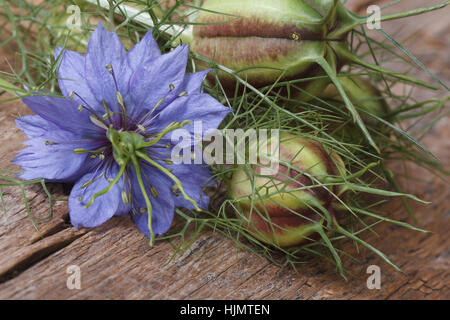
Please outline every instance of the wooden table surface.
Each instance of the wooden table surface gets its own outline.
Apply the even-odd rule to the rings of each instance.
[[[38,225],[44,238],[39,237],[28,219],[19,189],[4,189],[7,216],[0,216],[0,299],[420,299],[449,299],[450,265],[450,191],[448,182],[414,168],[417,178],[408,183],[408,190],[423,199],[433,201],[429,206],[412,204],[421,227],[433,232],[425,234],[411,231],[386,223],[379,224],[374,229],[381,237],[367,232],[363,238],[382,251],[402,269],[403,273],[397,272],[371,252],[362,249],[358,255],[350,242],[343,247],[355,254],[359,261],[346,260],[345,265],[352,274],[347,281],[343,280],[331,265],[320,259],[309,260],[296,271],[286,269],[282,271],[264,258],[251,253],[236,250],[230,241],[219,235],[204,231],[189,251],[168,265],[164,265],[174,251],[168,242],[158,241],[151,249],[147,240],[137,229],[129,216],[117,217],[94,229],[77,231],[69,224],[67,202],[56,202],[54,218]],[[402,26],[402,31],[396,39],[415,32],[415,36],[405,45],[426,65],[448,84],[450,83],[450,39],[449,8],[442,11],[403,20],[394,26]],[[0,105],[0,168],[17,169],[10,163],[24,138],[13,122],[13,115],[31,113],[20,101]],[[446,168],[450,171],[450,118],[441,120],[422,142],[445,163]],[[33,214],[38,217],[48,213],[46,197],[38,186],[26,189]],[[381,289],[369,290],[366,285],[368,266],[374,264],[381,267]],[[66,268],[71,265],[78,265],[81,271],[81,289],[68,290]],[[392,201],[383,208],[388,216],[410,222],[399,201]],[[423,1],[410,0],[388,9],[394,11],[423,6]],[[363,13],[367,5],[383,1],[349,1],[349,5]],[[3,61],[12,54],[0,50],[0,70],[7,70]],[[430,93],[416,90],[415,97],[420,98],[430,97]],[[386,23],[382,26],[389,32],[395,31],[393,23]],[[445,97],[449,92],[440,91],[436,96]],[[427,6],[435,1],[427,1]]]

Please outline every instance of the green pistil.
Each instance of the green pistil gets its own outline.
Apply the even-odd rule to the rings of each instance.
[[[86,208],[93,204],[94,200],[100,196],[105,194],[110,191],[115,184],[117,184],[117,183],[123,174],[126,167],[127,166],[122,166],[120,169],[119,173],[117,175],[110,183],[107,187],[92,196],[90,202],[84,206]]]
[[[140,171],[139,163],[135,155],[131,159],[135,168],[137,178],[140,189],[146,203],[148,216],[148,226],[150,233],[150,246],[153,246],[154,235],[152,225],[152,206],[147,194],[142,178]]]
[[[174,175],[166,168],[161,165],[155,161],[149,158],[146,154],[139,151],[137,151],[136,154],[139,157],[143,159],[153,166],[160,170],[161,171],[174,181],[175,184],[185,199],[193,204],[196,210],[201,210],[198,206],[195,200],[191,199],[187,194],[178,178]]]
[[[149,147],[155,144],[161,140],[163,136],[165,136],[168,132],[181,128],[187,124],[193,123],[191,121],[187,120],[180,123],[181,122],[174,122],[170,123],[167,127],[154,138],[150,141],[145,143],[145,147]]]

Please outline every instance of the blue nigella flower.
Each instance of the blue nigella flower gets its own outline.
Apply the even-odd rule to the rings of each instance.
[[[182,127],[193,134],[193,121],[202,121],[203,132],[216,128],[230,110],[200,89],[207,71],[190,74],[185,74],[188,56],[188,45],[180,45],[168,54],[162,54],[150,31],[127,53],[117,35],[106,31],[100,23],[90,38],[85,56],[72,51],[56,48],[55,57],[61,61],[58,75],[61,91],[67,98],[38,95],[23,98],[23,102],[36,114],[17,119],[16,124],[28,137],[27,146],[13,161],[24,169],[20,176],[24,180],[39,178],[52,182],[75,182],[69,198],[69,209],[71,221],[74,226],[92,227],[100,225],[113,216],[130,213],[140,230],[152,240],[154,234],[164,234],[169,228],[173,219],[174,207],[205,208],[210,200],[202,192],[202,187],[210,178],[209,170],[205,166],[172,163],[170,159],[172,146],[169,132]]]

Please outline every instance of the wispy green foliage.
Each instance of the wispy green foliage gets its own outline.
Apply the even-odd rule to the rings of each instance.
[[[4,215],[4,218],[7,219],[7,214],[8,214],[3,192],[4,188],[15,187],[19,189],[24,202],[25,209],[29,219],[38,234],[40,235],[39,229],[37,223],[53,218],[53,210],[54,202],[58,200],[66,200],[66,199],[53,195],[49,190],[44,180],[45,179],[36,179],[24,181],[16,178],[14,176],[21,172],[20,171],[1,169],[0,167],[0,205]],[[36,219],[33,215],[31,211],[30,206],[28,199],[26,195],[26,186],[35,185],[41,185],[42,190],[47,197],[48,203],[49,211],[47,216]]]
[[[219,185],[209,190],[212,201],[210,211],[198,212],[177,209],[178,223],[169,234],[159,238],[173,242],[175,250],[172,259],[188,250],[200,234],[207,228],[232,240],[237,247],[262,254],[278,265],[296,267],[311,255],[316,255],[334,263],[341,274],[345,277],[341,257],[352,254],[340,249],[342,241],[346,239],[368,248],[388,263],[397,268],[386,256],[364,240],[364,233],[381,222],[392,223],[419,232],[426,232],[407,223],[391,219],[377,208],[388,197],[400,198],[409,214],[414,217],[407,200],[422,201],[411,195],[403,193],[401,185],[386,165],[393,160],[411,162],[439,175],[447,174],[440,162],[420,141],[438,119],[448,113],[448,98],[416,101],[408,88],[403,94],[393,93],[391,87],[402,81],[382,72],[380,61],[390,61],[411,69],[419,67],[429,72],[421,63],[385,32],[381,31],[386,37],[383,41],[371,39],[362,25],[351,32],[351,51],[361,60],[372,58],[379,71],[361,65],[343,68],[336,77],[355,77],[369,79],[380,91],[372,99],[386,101],[388,109],[383,117],[373,114],[354,102],[355,110],[364,122],[364,126],[354,124],[351,113],[342,99],[327,98],[314,95],[305,103],[295,98],[299,94],[309,94],[304,85],[312,80],[329,78],[324,74],[288,81],[279,81],[263,88],[256,88],[237,76],[232,70],[193,53],[188,67],[191,72],[197,71],[197,62],[208,63],[217,79],[205,84],[205,90],[234,111],[222,124],[222,128],[261,129],[277,128],[322,143],[327,150],[336,152],[344,161],[347,173],[325,183],[318,182],[314,187],[330,190],[330,186],[338,184],[348,195],[333,194],[345,217],[328,225],[317,224],[317,233],[321,236],[302,246],[288,249],[267,245],[248,231],[242,211],[234,201],[227,198],[225,185],[236,168],[224,165],[216,165],[212,168]],[[57,45],[84,53],[89,34],[99,21],[118,33],[127,47],[132,47],[151,26],[162,51],[168,51],[178,44],[178,40],[189,38],[196,10],[201,10],[199,0],[187,6],[181,1],[176,1],[174,6],[167,8],[156,1],[102,1],[98,0],[74,1],[53,0],[35,4],[22,0],[0,0],[0,34],[4,35],[0,47],[13,46],[18,47],[8,70],[0,70],[0,96],[6,92],[24,94],[24,87],[37,91],[47,90],[58,95],[57,75],[58,61],[54,59],[53,50]],[[41,184],[49,199],[51,215],[52,196],[46,188],[44,180],[22,181],[7,175],[1,175],[0,194],[2,211],[8,213],[3,200],[2,186],[16,186],[22,192],[28,214],[34,226],[24,190],[25,185],[36,183]],[[65,10],[70,3],[81,7],[81,30],[75,31],[66,25],[70,15]],[[222,87],[217,76],[218,70],[231,74],[236,80],[236,91],[229,93]],[[379,149],[379,153],[367,143],[361,127],[365,127]],[[247,166],[248,176],[256,176],[253,167]],[[255,188],[253,198],[261,199],[261,194]],[[366,194],[374,194],[383,198],[371,198]],[[330,215],[326,208],[319,215]],[[10,101],[11,95],[7,95],[2,101]],[[408,176],[405,163],[403,175]]]

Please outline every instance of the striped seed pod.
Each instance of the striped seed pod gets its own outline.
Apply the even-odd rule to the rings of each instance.
[[[318,142],[290,134],[281,134],[279,145],[275,150],[279,150],[279,168],[270,174],[261,174],[261,169],[267,167],[260,164],[253,165],[251,169],[243,165],[236,168],[229,183],[229,189],[230,197],[240,208],[238,216],[242,219],[248,231],[262,241],[282,247],[292,247],[301,244],[311,237],[315,237],[319,228],[331,225],[334,213],[333,207],[340,190],[336,185],[326,186],[322,184],[327,182],[327,178],[345,175],[344,165],[340,156],[333,152],[330,153]],[[271,140],[269,144],[278,142]]]
[[[362,61],[348,49],[348,35],[354,28],[367,23],[367,18],[358,16],[347,9],[340,0],[205,0],[194,23],[191,48],[194,53],[207,58],[224,67],[219,70],[218,75],[223,87],[234,87],[236,83],[233,73],[254,86],[270,85],[276,81],[317,75],[322,70],[328,75],[336,73],[345,64],[354,63],[395,76],[401,79],[425,85],[425,83]],[[382,20],[396,19],[421,13],[426,9],[407,12],[393,16],[381,16]],[[209,68],[208,63],[200,63],[200,67]],[[321,87],[327,86],[327,82],[323,81]]]
[[[292,77],[308,70],[312,64],[310,56],[323,55],[324,43],[320,40],[325,38],[328,24],[332,24],[334,19],[331,15],[331,7],[332,1],[325,1],[317,7],[318,12],[304,1],[282,0],[263,0],[259,1],[241,0],[206,0],[203,6],[204,11],[200,12],[193,30],[193,40],[191,44],[192,51],[210,59],[233,70],[243,70],[237,74],[252,84],[258,86],[272,83],[283,74],[283,78]],[[235,80],[231,75],[225,72],[220,72],[219,76],[223,86],[234,86]]]

